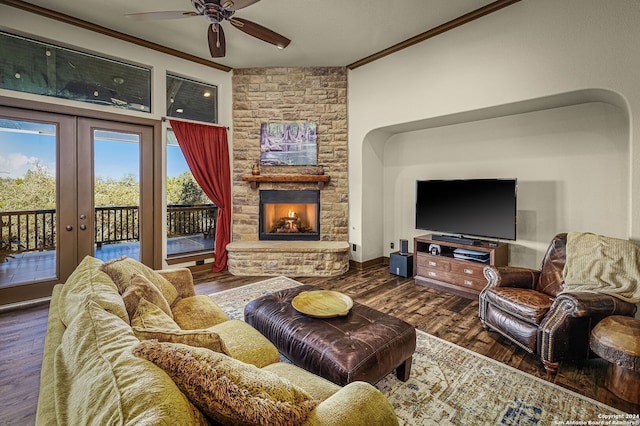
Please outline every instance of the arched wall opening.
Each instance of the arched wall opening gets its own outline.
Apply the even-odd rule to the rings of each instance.
[[[550,240],[557,232],[586,231],[622,238],[628,238],[631,222],[631,181],[630,114],[627,102],[621,95],[611,91],[595,89],[558,95],[375,129],[368,133],[363,143],[362,164],[362,256],[366,260],[389,255],[393,250],[390,244],[429,232],[415,229],[415,182],[419,179],[518,178],[517,240],[510,243],[510,265],[538,267]]]

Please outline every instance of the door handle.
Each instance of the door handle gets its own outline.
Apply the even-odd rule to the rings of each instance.
[[[74,228],[70,225],[67,225],[65,229],[68,231],[72,231],[73,229]]]
[[[87,228],[86,225],[82,224],[78,227],[80,227],[80,229],[84,231]]]

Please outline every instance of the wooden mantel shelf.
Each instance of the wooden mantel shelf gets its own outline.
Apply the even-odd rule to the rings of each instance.
[[[250,183],[252,189],[256,189],[259,187],[259,183],[264,182],[277,182],[281,183],[292,182],[317,182],[319,189],[321,189],[330,182],[330,175],[243,175],[242,180]]]

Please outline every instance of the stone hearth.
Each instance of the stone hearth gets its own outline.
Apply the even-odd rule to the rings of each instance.
[[[298,241],[247,241],[245,242],[232,242],[227,246],[229,272],[235,275],[260,276],[278,276],[283,275],[291,277],[310,276],[337,276],[349,270],[349,242]]]

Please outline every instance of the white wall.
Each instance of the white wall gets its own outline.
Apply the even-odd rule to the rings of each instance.
[[[356,261],[364,261],[389,254],[389,243],[424,233],[413,228],[416,178],[515,177],[519,179],[519,238],[511,248],[512,264],[536,267],[554,233],[575,230],[590,231],[623,238],[640,239],[640,200],[636,195],[640,187],[639,137],[640,83],[635,72],[640,66],[640,55],[635,54],[640,38],[640,3],[634,0],[603,1],[599,0],[525,0],[464,26],[349,72],[350,241],[363,249],[351,254]]]
[[[390,242],[425,234],[424,230],[415,230],[415,181],[421,179],[518,178],[517,242],[511,245],[511,265],[538,266],[549,242],[558,230],[581,230],[619,237],[626,237],[628,218],[628,162],[629,154],[626,131],[627,124],[623,111],[606,103],[589,103],[418,131],[401,133],[391,137],[384,146],[383,181],[384,239],[388,256]]]
[[[151,68],[152,72],[152,110],[150,114],[42,96],[35,95],[0,89],[1,96],[35,100],[56,105],[67,105],[82,109],[100,110],[115,114],[120,114],[160,120],[166,113],[166,76],[167,72],[218,86],[218,120],[220,124],[232,126],[232,89],[231,82],[232,72],[226,72],[168,55],[73,26],[25,12],[15,8],[0,4],[0,29],[11,33],[33,38],[59,45],[114,58]],[[229,143],[232,147],[232,132],[229,131]],[[162,140],[162,147],[166,145],[166,140]],[[166,164],[165,154],[162,161]],[[167,133],[163,131],[163,139]]]

